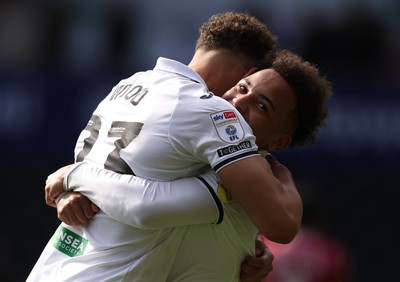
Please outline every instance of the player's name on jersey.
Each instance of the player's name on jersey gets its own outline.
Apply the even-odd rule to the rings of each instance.
[[[113,92],[109,100],[112,101],[118,99],[124,98],[126,100],[130,100],[130,101],[133,105],[137,105],[144,97],[148,92],[148,89],[143,87],[144,86],[138,85],[127,84],[125,85],[118,85]]]

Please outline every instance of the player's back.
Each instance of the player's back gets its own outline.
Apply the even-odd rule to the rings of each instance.
[[[124,174],[132,174],[149,179],[170,180],[189,175],[198,175],[208,164],[192,159],[184,160],[176,151],[169,137],[171,130],[171,120],[175,118],[175,111],[177,104],[182,103],[182,95],[189,100],[198,92],[203,93],[205,86],[195,83],[187,78],[170,73],[155,71],[148,71],[133,76],[120,82],[104,100],[99,104],[86,128],[79,137],[76,148],[76,160],[88,162]],[[87,262],[100,253],[113,261],[112,270],[121,265],[122,269],[133,261],[147,260],[152,252],[157,253],[160,245],[168,243],[171,248],[180,241],[177,232],[173,238],[168,238],[171,229],[155,230],[145,230],[122,224],[100,211],[88,225],[83,227],[83,232],[88,241],[91,249],[80,259]],[[139,272],[144,272],[145,267],[136,268],[129,274],[137,277]],[[149,271],[144,275],[149,279],[151,265],[146,263]],[[152,263],[153,268],[157,266],[154,259],[149,259]],[[168,269],[164,259],[162,269]],[[161,269],[156,276],[162,277]],[[173,257],[172,253],[168,254]]]
[[[96,142],[86,142],[93,147],[83,160],[118,172],[132,174],[149,179],[170,180],[190,176],[198,175],[210,166],[217,166],[235,159],[243,152],[256,153],[254,143],[240,143],[241,139],[254,140],[248,126],[228,102],[211,94],[202,80],[195,72],[187,71],[186,67],[176,72],[161,69],[140,73],[120,82],[95,110],[94,115],[100,122],[93,135],[93,121],[79,138],[77,154],[78,162],[81,150],[85,151],[85,139],[96,135]],[[104,248],[107,241],[111,250],[121,248],[122,252],[134,249],[142,263],[140,269],[136,268],[129,273],[134,277],[137,272],[147,268],[149,272],[144,276],[149,280],[150,268],[158,267],[157,278],[163,277],[162,271],[167,271],[172,264],[182,242],[189,242],[185,248],[190,249],[190,240],[204,231],[218,242],[225,239],[219,236],[225,231],[215,233],[215,230],[193,230],[193,235],[183,240],[188,233],[187,227],[159,230],[144,230],[120,224],[102,213],[95,217],[85,231],[90,241],[102,243],[94,249]],[[103,236],[102,231],[109,226],[113,228],[112,236]],[[213,252],[208,243],[202,258],[206,259]],[[233,153],[218,153],[219,148],[225,152],[234,147]],[[236,136],[225,129],[234,127]],[[235,248],[230,245],[230,250]]]

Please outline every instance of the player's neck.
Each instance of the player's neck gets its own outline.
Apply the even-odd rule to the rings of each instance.
[[[202,49],[198,49],[195,53],[190,63],[189,62],[189,67],[198,73],[205,81],[207,84],[207,77],[209,77],[211,73],[215,73],[219,71],[222,67],[217,65],[221,62],[220,57],[220,52],[216,50],[212,50],[208,51]]]
[[[197,50],[188,66],[200,75],[206,83],[209,89],[217,95],[220,96],[231,87],[234,85],[230,85],[226,90],[223,85],[226,80],[227,74],[237,76],[237,81],[235,77],[235,82],[239,81],[239,80],[246,71],[242,65],[243,60],[237,59],[238,56],[227,50],[211,50],[207,51],[202,49]]]

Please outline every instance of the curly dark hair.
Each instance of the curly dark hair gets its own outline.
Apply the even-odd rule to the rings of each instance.
[[[277,39],[267,27],[266,25],[252,15],[245,13],[226,12],[212,16],[207,22],[203,23],[199,30],[200,34],[196,44],[196,50],[203,47],[207,50],[218,49],[226,49],[239,54],[243,54],[252,60],[255,65],[261,69],[270,67],[275,56]]]
[[[326,121],[328,114],[327,102],[332,95],[332,90],[331,83],[324,77],[320,73],[317,67],[306,61],[301,57],[286,50],[283,50],[276,53],[276,58],[272,65],[272,69],[279,73],[291,87],[295,93],[297,98],[297,106],[292,115],[294,126],[294,130],[292,136],[292,147],[297,146],[303,146],[310,145],[315,143],[318,130],[326,125]]]

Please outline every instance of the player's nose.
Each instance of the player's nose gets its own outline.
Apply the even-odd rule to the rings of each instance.
[[[234,99],[233,97],[232,103],[237,110],[243,115],[246,115],[247,112],[249,107],[250,98],[248,95],[238,94]]]
[[[252,96],[248,94],[236,93],[234,98],[232,99],[235,106],[235,107],[238,106],[244,107],[248,105],[250,102],[252,98]]]

